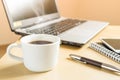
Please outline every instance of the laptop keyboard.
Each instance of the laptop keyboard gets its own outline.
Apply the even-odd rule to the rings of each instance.
[[[57,35],[67,30],[72,28],[85,22],[87,22],[85,20],[71,19],[67,19],[63,20],[59,22],[48,25],[42,28],[35,29],[31,30],[27,30],[27,33],[36,34],[48,34]]]

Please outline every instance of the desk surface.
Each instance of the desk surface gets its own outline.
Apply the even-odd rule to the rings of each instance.
[[[120,36],[120,26],[108,26],[96,36],[94,38],[81,48],[78,48],[70,46],[61,45],[59,54],[59,61],[56,67],[52,70],[48,72],[40,73],[36,73],[28,71],[24,66],[23,63],[12,59],[5,54],[0,60],[0,80],[34,80],[76,80],[97,80],[120,80],[120,75],[110,72],[111,71],[102,70],[93,66],[88,65],[81,63],[77,63],[68,59],[69,58],[69,54],[75,54],[86,57],[99,61],[107,63],[114,65],[118,67],[120,67],[120,64],[100,54],[89,48],[88,47],[90,43],[90,42],[94,42],[99,41],[100,38],[119,38]],[[19,49],[15,50],[13,49],[12,51],[16,54],[21,54],[21,51]]]

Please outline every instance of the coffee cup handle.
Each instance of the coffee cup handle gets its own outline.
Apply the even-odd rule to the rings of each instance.
[[[11,53],[11,49],[16,47],[21,48],[21,44],[14,43],[10,44],[7,48],[7,54],[12,58],[19,61],[23,61],[23,58],[21,57],[16,56]]]

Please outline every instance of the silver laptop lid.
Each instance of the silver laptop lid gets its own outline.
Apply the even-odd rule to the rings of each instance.
[[[37,23],[49,21],[49,20],[58,18],[61,16],[59,16],[55,0],[3,0],[3,2],[5,9],[8,19],[10,25],[12,30],[14,30],[18,28],[29,26]]]

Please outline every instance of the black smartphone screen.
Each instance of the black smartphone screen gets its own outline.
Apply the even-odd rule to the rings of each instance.
[[[103,43],[104,43],[109,46],[110,46],[115,49],[120,50],[120,39],[102,39]]]
[[[120,39],[102,39],[102,42],[111,49],[115,51],[115,52],[119,52],[115,50],[120,50]]]

